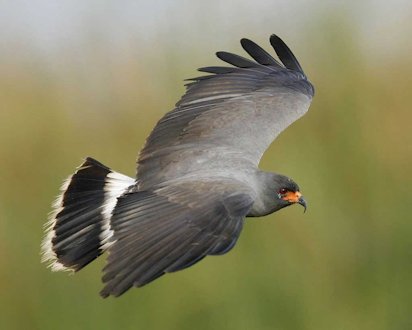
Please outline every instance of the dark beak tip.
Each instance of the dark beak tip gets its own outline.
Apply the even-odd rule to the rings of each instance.
[[[299,197],[298,203],[304,207],[304,213],[306,212],[307,208],[307,204],[304,198],[302,196],[300,199]]]

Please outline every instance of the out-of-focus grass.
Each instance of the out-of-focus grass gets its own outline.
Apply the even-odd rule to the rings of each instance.
[[[412,66],[408,54],[399,54],[395,62],[377,63],[358,51],[355,38],[344,33],[336,36],[331,28],[305,52],[298,53],[307,73],[316,86],[316,95],[310,112],[281,136],[264,157],[262,167],[289,175],[297,181],[309,202],[309,211],[303,216],[299,207],[291,207],[267,218],[249,220],[235,249],[225,257],[210,257],[188,270],[166,276],[145,288],[131,291],[119,299],[102,300],[98,295],[103,260],[99,260],[74,276],[50,273],[39,261],[39,247],[47,212],[63,178],[71,173],[86,155],[90,155],[119,171],[133,176],[135,155],[152,127],[164,112],[171,108],[183,90],[177,83],[197,64],[181,62],[177,66],[162,58],[161,53],[177,51],[172,49],[138,50],[159,64],[146,68],[147,61],[134,58],[118,60],[105,55],[104,48],[84,59],[85,63],[70,66],[70,59],[53,67],[40,57],[3,58],[0,65],[0,158],[0,327],[29,329],[130,329],[406,329],[411,327],[412,229],[409,212],[412,154],[410,96]]]

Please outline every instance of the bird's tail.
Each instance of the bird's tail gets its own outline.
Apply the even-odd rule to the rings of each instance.
[[[87,158],[78,168],[75,173],[66,180],[61,188],[61,193],[53,205],[53,210],[50,215],[49,221],[46,225],[46,233],[42,245],[42,261],[48,263],[53,271],[64,270],[78,271],[103,253],[111,243],[110,239],[113,233],[110,226],[110,219],[118,197],[122,195],[129,187],[135,183],[134,179],[113,171],[99,162],[91,158]]]

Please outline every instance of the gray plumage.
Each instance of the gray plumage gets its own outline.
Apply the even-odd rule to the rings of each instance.
[[[215,67],[210,70],[203,67],[202,71],[210,71],[216,74],[198,78],[188,85],[186,93],[176,105],[175,109],[164,116],[158,123],[148,138],[138,160],[138,176],[139,186],[143,189],[163,181],[190,175],[209,177],[218,171],[223,175],[248,180],[243,172],[246,165],[249,169],[257,167],[264,152],[279,134],[308,110],[313,94],[313,87],[301,70],[295,71],[300,66],[286,45],[277,36],[272,36],[271,40],[290,68],[281,66],[273,58],[270,62],[265,56],[266,52],[251,41],[243,39],[242,45],[261,62],[254,62],[226,52],[218,52],[217,55],[228,63],[239,66],[230,71],[220,71]],[[160,165],[163,171],[157,171]]]
[[[209,74],[189,80],[186,92],[176,106],[159,121],[148,138],[138,158],[136,180],[122,176],[89,157],[69,180],[50,220],[48,233],[43,243],[44,260],[51,262],[53,268],[79,270],[107,249],[109,251],[108,261],[104,271],[103,281],[106,285],[101,293],[103,297],[120,295],[133,286],[142,286],[167,273],[187,268],[206,256],[226,253],[233,247],[239,236],[245,217],[266,215],[294,203],[306,205],[295,182],[285,176],[259,170],[258,165],[264,152],[278,135],[307,111],[314,93],[313,87],[306,77],[300,65],[290,50],[280,38],[272,34],[270,42],[279,57],[280,63],[255,43],[243,38],[240,43],[252,59],[226,52],[218,52],[217,56],[232,67],[211,66],[198,69]],[[90,217],[81,213],[81,205],[86,205],[88,211],[94,197],[95,205]],[[88,240],[93,243],[80,249],[77,241],[85,245]],[[83,175],[87,173],[95,174],[91,181]],[[86,225],[79,225],[79,217],[85,218]],[[93,183],[95,188],[87,188],[87,182]],[[70,217],[65,216],[65,209],[70,210]],[[87,205],[81,202],[87,195]],[[93,241],[88,236],[97,235]],[[81,233],[72,229],[81,228]],[[72,231],[63,232],[66,227]]]

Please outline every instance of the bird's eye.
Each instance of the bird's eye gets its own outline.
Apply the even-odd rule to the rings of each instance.
[[[287,190],[286,188],[283,188],[279,190],[279,193],[283,195],[284,194],[286,194]]]

